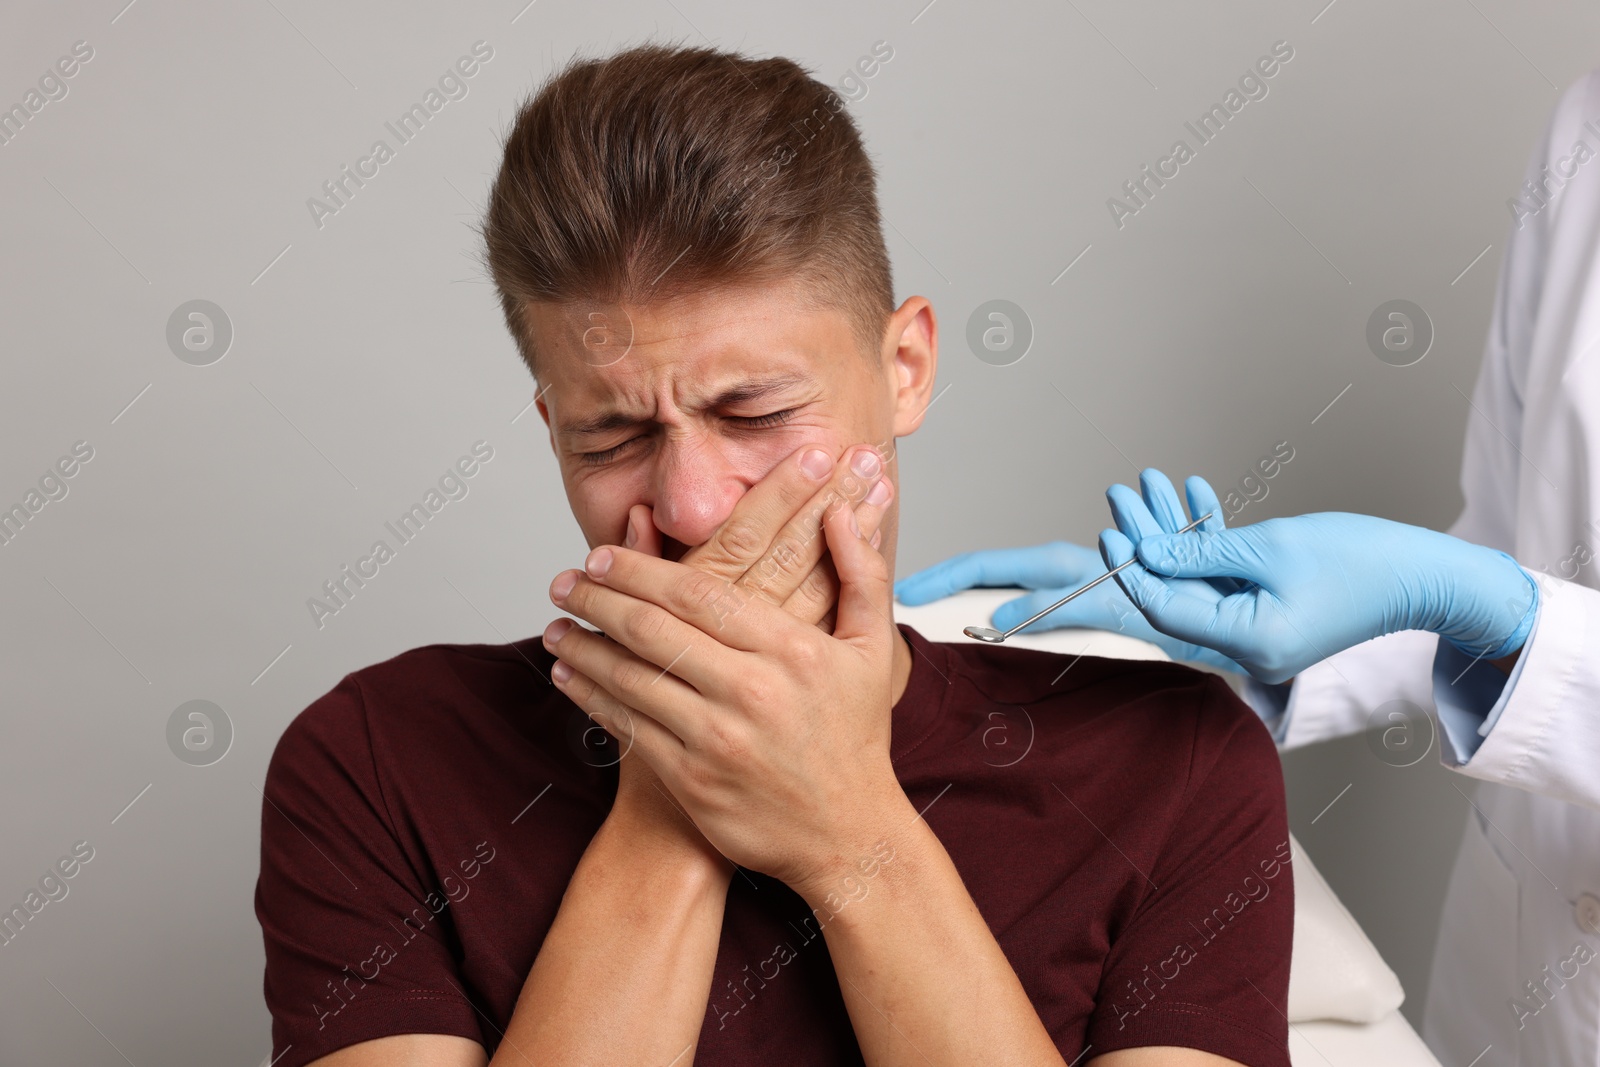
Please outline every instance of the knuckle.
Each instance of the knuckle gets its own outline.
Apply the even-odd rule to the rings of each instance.
[[[1266,677],[1276,684],[1291,676],[1285,657],[1277,652],[1267,650],[1263,650],[1257,654],[1249,658],[1258,665]]]
[[[630,609],[622,618],[622,632],[628,639],[628,644],[649,644],[658,640],[663,636],[666,626],[667,615],[654,605],[642,605]]]
[[[688,759],[684,764],[680,773],[680,780],[685,793],[685,799],[691,801],[702,801],[712,795],[718,779],[717,771],[706,758]]]
[[[818,643],[806,640],[792,642],[784,654],[793,670],[798,674],[804,675],[813,673],[823,664],[822,651]]]
[[[764,562],[775,571],[779,571],[795,569],[806,558],[805,547],[813,542],[808,539],[801,539],[792,529],[786,529],[772,548]]]
[[[704,572],[697,572],[688,575],[679,590],[683,605],[692,611],[701,612],[714,610],[729,593],[732,587],[728,581],[716,575]]]
[[[771,683],[760,672],[747,672],[733,683],[733,699],[738,706],[749,709],[760,709],[768,706],[775,694]]]
[[[629,694],[641,691],[646,683],[645,672],[641,665],[635,660],[624,660],[615,666],[611,672],[612,691],[616,693]]]
[[[792,537],[785,535],[758,564],[752,571],[745,582],[746,587],[773,602],[781,602],[788,593],[803,582],[796,582],[794,576],[799,570],[804,557]]]
[[[742,728],[735,722],[723,716],[718,716],[711,719],[708,725],[705,741],[707,749],[719,760],[737,762],[750,753],[750,739]]]
[[[749,560],[755,558],[765,545],[761,529],[754,520],[737,517],[732,517],[726,521],[717,534],[716,541],[722,555],[733,561]]]
[[[593,712],[601,709],[599,695],[602,691],[596,682],[587,675],[580,673],[575,677],[580,681],[578,685],[572,687],[573,701],[587,711]]]
[[[723,730],[718,741],[720,752],[724,761],[740,765],[747,763],[753,751],[751,740],[746,730],[736,727],[728,727]]]
[[[830,568],[818,566],[809,573],[799,584],[794,595],[803,604],[830,603],[838,591],[837,582]]]

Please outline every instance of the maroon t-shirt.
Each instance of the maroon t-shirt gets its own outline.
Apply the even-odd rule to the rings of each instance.
[[[1293,901],[1285,806],[1278,754],[1262,722],[1219,678],[1175,664],[1063,656],[1010,646],[934,643],[901,624],[914,656],[908,687],[894,708],[891,754],[899,782],[943,844],[1065,1061],[1140,1045],[1189,1045],[1257,1067],[1288,1066],[1286,1009]],[[277,1067],[295,1067],[354,1043],[400,1033],[458,1034],[495,1050],[580,857],[610,809],[617,783],[616,746],[546,679],[553,659],[536,636],[510,645],[432,645],[353,673],[295,718],[279,742],[267,775],[256,908],[266,945],[266,988]],[[694,1061],[700,1067],[754,1063],[859,1064],[863,1062],[817,920],[785,884],[743,869],[731,879],[710,999]]]

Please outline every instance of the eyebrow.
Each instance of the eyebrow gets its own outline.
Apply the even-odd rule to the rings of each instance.
[[[702,407],[709,408],[729,407],[764,399],[800,385],[810,384],[813,380],[808,374],[785,372],[749,378],[726,388],[709,399]],[[625,412],[613,409],[578,420],[562,430],[562,435],[576,437],[600,435],[639,424],[648,420]]]

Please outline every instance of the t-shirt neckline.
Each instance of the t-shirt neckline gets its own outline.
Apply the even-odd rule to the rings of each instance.
[[[906,688],[891,710],[892,726],[890,751],[891,763],[898,763],[926,741],[941,718],[946,714],[954,673],[951,652],[945,644],[931,642],[906,623],[897,623],[897,628],[911,646],[912,664]]]

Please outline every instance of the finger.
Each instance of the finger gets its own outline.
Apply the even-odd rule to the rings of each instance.
[[[1181,591],[1150,572],[1136,559],[1133,543],[1119,531],[1107,528],[1100,533],[1100,545],[1109,569],[1131,560],[1135,562],[1116,574],[1115,579],[1128,598],[1155,630],[1183,641],[1210,646],[1204,638],[1214,628],[1223,600],[1223,595],[1202,584],[1187,586]]]
[[[1154,468],[1145,468],[1140,475],[1141,494],[1146,505],[1162,530],[1171,533],[1182,529],[1190,520],[1183,515],[1183,505],[1173,485],[1164,473]]]
[[[706,541],[685,553],[682,561],[731,581],[737,580],[767,552],[775,534],[830,476],[834,469],[834,457],[814,445],[805,445],[784,459],[741,497],[728,517]]]
[[[839,508],[825,519],[824,528],[828,549],[839,575],[840,589],[833,636],[856,644],[866,650],[886,654],[892,629],[892,593],[887,561],[852,529],[848,514]]]
[[[1226,514],[1215,491],[1205,479],[1197,475],[1191,475],[1186,479],[1185,488],[1192,517],[1209,514],[1210,516],[1197,528],[1197,532],[1208,533],[1217,532],[1225,528]]]
[[[803,621],[811,621],[831,634],[831,618],[837,599],[839,584],[836,570],[831,559],[825,553],[782,606],[784,611]]]
[[[774,605],[743,590],[738,584],[690,566],[641,554],[619,546],[601,546],[590,553],[583,572],[563,572],[577,579],[559,606],[589,621],[646,660],[667,668],[709,697],[725,695],[726,680],[737,677],[749,666],[740,659],[741,652],[764,651],[811,628]]]
[[[1144,538],[1138,545],[1137,554],[1142,564],[1157,573],[1169,577],[1204,578],[1235,578],[1260,583],[1267,575],[1267,564],[1257,545],[1262,532],[1273,520],[1261,524],[1209,533],[1198,530],[1186,535],[1165,535]]]
[[[788,518],[768,549],[740,581],[747,590],[773,604],[784,605],[816,568],[825,551],[825,539],[820,535],[825,517],[836,508],[843,508],[853,514],[870,507],[870,528],[861,526],[860,515],[855,515],[856,527],[874,533],[892,493],[882,455],[872,446],[855,446],[843,453],[830,481]],[[866,498],[878,492],[875,505],[866,505]]]
[[[649,555],[660,557],[663,553],[663,541],[661,533],[655,525],[653,519],[653,510],[649,505],[637,504],[629,508],[628,525],[624,542],[625,546]]]
[[[916,606],[937,600],[968,588],[991,587],[1017,587],[1035,589],[1065,588],[1082,582],[1103,572],[1098,555],[1091,549],[1064,540],[1031,547],[985,550],[961,554],[918,572],[896,583],[895,592],[903,605]]]
[[[1186,479],[1185,488],[1191,515],[1196,517],[1210,515],[1196,530],[1202,533],[1216,533],[1225,529],[1226,513],[1215,491],[1205,479],[1194,474]],[[1244,586],[1239,580],[1231,578],[1214,578],[1209,581],[1217,590],[1225,595],[1240,591]]]
[[[807,444],[784,459],[742,496],[731,513],[703,544],[692,547],[684,554],[683,561],[731,581],[738,580],[767,553],[776,534],[831,476],[835,468],[835,457],[813,444]]]
[[[597,724],[618,741],[624,758],[631,754],[640,756],[654,767],[664,765],[677,766],[684,756],[684,742],[653,718],[626,705],[590,677],[568,666],[570,673],[559,679],[553,678],[557,687]]]
[[[820,623],[831,611],[836,600],[839,587],[836,569],[828,557],[824,554],[799,581],[793,592],[782,603],[783,609],[797,618],[815,624]],[[861,534],[875,549],[881,542],[881,523],[893,495],[893,487],[888,477],[881,477],[868,491],[854,512],[855,523]]]
[[[606,633],[595,633],[565,618],[554,620],[545,630],[544,645],[565,667],[600,687],[618,703],[650,716],[689,746],[695,744],[706,718],[706,702],[700,691],[666,668],[647,660]],[[566,672],[555,670],[551,679],[566,692],[569,688],[556,676]],[[678,667],[689,655],[680,651]]]
[[[1120,483],[1112,486],[1107,490],[1107,497],[1116,525],[1120,532],[1136,545],[1147,536],[1165,533],[1140,494]]]
[[[650,668],[615,664],[622,677],[590,670],[588,663],[574,663],[594,676],[621,700],[656,715],[654,678],[665,670],[711,700],[727,696],[727,680],[738,675],[737,652],[697,625],[696,616],[710,616],[717,612],[739,614],[744,604],[728,595],[735,586],[714,575],[617,546],[603,546],[592,551],[586,561],[587,571],[565,571],[552,583],[551,598],[558,606],[591,624]],[[638,704],[648,685],[652,691],[650,706]],[[556,593],[570,581],[570,587],[559,597]]]

